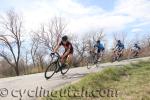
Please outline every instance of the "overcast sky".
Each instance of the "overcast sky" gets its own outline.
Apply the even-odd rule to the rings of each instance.
[[[14,9],[19,13],[23,15],[24,22],[25,26],[28,30],[35,29],[42,23],[47,23],[52,17],[56,16],[60,16],[66,19],[67,24],[68,22],[68,27],[69,31],[75,34],[80,34],[101,29],[104,29],[108,36],[115,32],[127,32],[130,36],[128,37],[134,37],[137,33],[139,37],[146,33],[150,32],[150,0],[0,0],[0,14],[4,13],[10,9]]]

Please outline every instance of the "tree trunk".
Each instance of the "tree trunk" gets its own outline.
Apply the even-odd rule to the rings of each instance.
[[[20,75],[18,66],[16,66],[15,69],[16,75],[19,76]]]

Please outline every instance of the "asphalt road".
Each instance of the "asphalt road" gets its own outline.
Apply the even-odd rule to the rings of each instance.
[[[0,79],[0,100],[34,100],[41,99],[38,97],[44,97],[48,92],[61,87],[67,84],[70,84],[75,82],[79,80],[86,75],[90,73],[99,71],[107,67],[116,66],[122,66],[131,63],[135,63],[141,60],[150,60],[150,57],[143,57],[145,58],[140,58],[128,60],[125,60],[120,62],[108,63],[100,64],[98,68],[94,67],[94,66],[90,69],[85,68],[87,67],[82,67],[74,68],[70,69],[66,75],[64,76],[61,75],[60,72],[54,75],[51,79],[47,80],[44,77],[44,73],[33,74],[29,75],[20,76],[16,77],[4,78]],[[45,90],[45,94],[44,92]]]

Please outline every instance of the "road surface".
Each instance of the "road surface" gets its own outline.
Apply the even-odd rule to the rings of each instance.
[[[67,84],[70,84],[79,80],[86,75],[90,73],[99,71],[103,69],[104,68],[112,66],[122,66],[131,63],[135,63],[141,60],[150,60],[150,57],[143,57],[145,58],[140,58],[128,60],[125,60],[120,62],[108,63],[100,64],[98,68],[94,67],[90,68],[92,69],[87,69],[86,67],[82,67],[74,68],[70,69],[66,75],[64,76],[63,76],[59,73],[55,74],[51,79],[47,80],[44,77],[44,73],[33,74],[29,75],[20,76],[16,77],[4,78],[0,79],[0,100],[34,100],[41,99],[38,97],[44,97],[48,92],[53,90],[57,88],[59,88]],[[46,91],[45,93],[43,92]]]

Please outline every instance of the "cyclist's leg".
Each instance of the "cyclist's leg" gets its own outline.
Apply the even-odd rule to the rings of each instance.
[[[135,57],[137,57],[139,52],[139,50],[136,50]]]
[[[101,57],[103,57],[105,49],[106,48],[102,48],[101,55]]]
[[[139,56],[140,50],[139,48],[137,51],[137,56]]]
[[[125,49],[122,49],[121,56],[123,56],[125,51]]]
[[[119,49],[115,50],[115,57],[118,58],[118,54],[119,50],[117,50]]]
[[[65,68],[66,64],[65,64],[67,57],[67,56],[63,58],[61,58],[61,64],[60,69],[61,69]]]
[[[62,58],[61,56],[60,63],[62,63],[58,66],[61,66],[56,70],[56,74],[58,72],[63,68],[66,57]],[[62,56],[66,53],[64,52]]]
[[[120,58],[122,55],[123,51],[122,48],[119,52],[118,57]]]
[[[62,58],[61,59],[61,67],[64,65],[68,55]],[[67,52],[65,51],[62,56]]]
[[[97,63],[99,56],[99,48],[95,54],[94,52],[94,63]]]
[[[104,47],[101,52],[101,60],[102,60],[104,55],[105,49]]]
[[[124,50],[121,46],[120,51],[120,56],[124,55],[123,54],[123,50]]]
[[[121,54],[121,50],[120,47],[117,51],[116,60],[118,60]]]
[[[61,59],[61,64],[64,64],[65,62],[66,57],[62,58]]]
[[[103,53],[103,48],[101,48],[99,54],[98,61],[101,61]]]
[[[97,61],[99,59],[101,55],[100,56],[101,50],[101,49],[100,47],[97,51]]]
[[[66,59],[68,64],[71,65],[72,65],[73,58],[73,54],[70,53],[67,57],[67,59]]]

